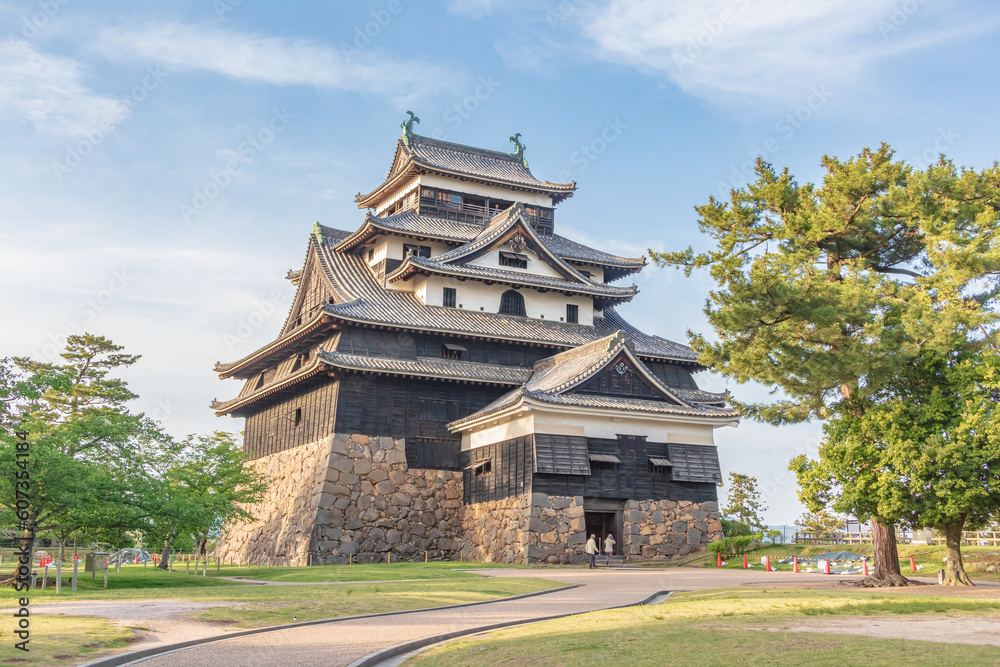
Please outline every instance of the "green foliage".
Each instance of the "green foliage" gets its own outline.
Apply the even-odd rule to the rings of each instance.
[[[761,498],[757,485],[757,478],[750,476],[732,472],[729,474],[730,482],[727,494],[727,505],[722,509],[722,513],[728,516],[736,518],[739,522],[752,527],[763,527],[763,521],[760,514],[767,509],[765,504]]]
[[[753,535],[743,535],[727,538],[710,543],[707,548],[714,554],[720,554],[725,558],[744,555],[760,546],[760,533]]]
[[[921,171],[893,159],[893,151],[884,143],[878,150],[865,149],[848,162],[825,156],[823,185],[799,185],[786,169],[779,173],[761,159],[756,166],[757,181],[732,192],[729,202],[714,199],[697,208],[700,228],[714,243],[709,251],[650,252],[657,264],[690,270],[707,266],[719,288],[710,294],[705,311],[718,341],[694,334],[690,337],[702,363],[740,382],[756,381],[783,390],[783,398],[766,404],[740,404],[744,415],[775,423],[827,416],[829,405],[860,387],[877,387],[895,376],[921,349],[950,349],[970,332],[994,324],[999,312],[989,307],[1000,289],[1000,238],[997,215],[1000,198],[1000,166],[982,171],[960,170],[944,160]]]
[[[723,528],[723,535],[726,537],[731,537],[747,535],[752,535],[753,531],[752,527],[739,521],[730,519],[722,518],[721,521]]]
[[[828,534],[843,531],[846,526],[846,518],[832,513],[824,509],[816,511],[807,511],[797,521],[798,525],[804,528],[806,532],[816,534]]]

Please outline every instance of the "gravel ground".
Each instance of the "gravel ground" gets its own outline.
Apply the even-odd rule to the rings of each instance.
[[[997,617],[986,617],[937,615],[929,617],[924,615],[917,617],[867,617],[833,618],[805,623],[797,621],[793,624],[751,629],[778,632],[842,634],[881,638],[889,638],[922,641],[1000,646],[1000,622]]]

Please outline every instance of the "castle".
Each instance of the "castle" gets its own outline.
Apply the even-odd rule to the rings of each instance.
[[[279,337],[242,359],[215,366],[220,377],[245,381],[237,398],[211,405],[217,414],[245,418],[244,448],[255,465],[274,479],[266,500],[250,509],[258,521],[225,527],[216,552],[226,562],[303,564],[435,559],[555,563],[580,562],[588,534],[615,535],[617,552],[636,560],[688,555],[721,536],[716,490],[721,476],[713,429],[738,423],[739,414],[725,405],[726,395],[700,391],[692,374],[703,369],[689,347],[634,329],[614,310],[639,292],[617,282],[644,269],[646,259],[619,257],[556,234],[555,207],[576,192],[576,184],[539,181],[529,170],[518,134],[513,154],[477,148],[415,135],[410,113],[384,183],[355,200],[367,212],[359,228],[348,231],[316,224],[309,236],[303,267],[286,275],[298,290]]]

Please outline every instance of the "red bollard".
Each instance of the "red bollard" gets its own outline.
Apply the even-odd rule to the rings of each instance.
[[[722,567],[722,561],[721,552],[717,554],[717,567]]]
[[[911,571],[916,572],[917,570],[915,559],[913,555],[909,556],[910,563],[910,567]]]
[[[865,576],[869,576],[867,558],[863,558],[863,575]]]
[[[797,560],[797,556],[793,556],[793,573],[799,573],[799,569]]]
[[[747,557],[744,553],[743,558],[743,566],[742,564],[743,569],[748,569]]]

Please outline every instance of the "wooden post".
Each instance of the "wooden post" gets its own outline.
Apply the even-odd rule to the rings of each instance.
[[[78,562],[74,558],[73,569],[72,589],[74,593],[77,591],[78,571]]]
[[[105,567],[104,585],[104,589],[107,589],[108,581],[109,565]]]
[[[36,588],[37,580],[37,571],[33,570],[32,569],[31,576],[31,580],[29,590],[32,590]]]
[[[61,559],[56,561],[56,595],[61,595]]]
[[[190,560],[187,558],[185,558],[186,570],[186,575],[190,575]]]
[[[353,565],[353,554],[349,554],[349,565]]]
[[[429,551],[425,550],[425,563],[428,563],[428,552]]]
[[[217,568],[217,575],[220,571],[220,566],[221,568],[220,561],[220,560],[217,556],[216,560]]]
[[[169,572],[173,572],[174,559],[174,555],[172,552],[169,557]]]
[[[43,575],[42,586],[42,590],[45,590],[47,585],[47,576],[48,564],[46,564],[44,568]]]

